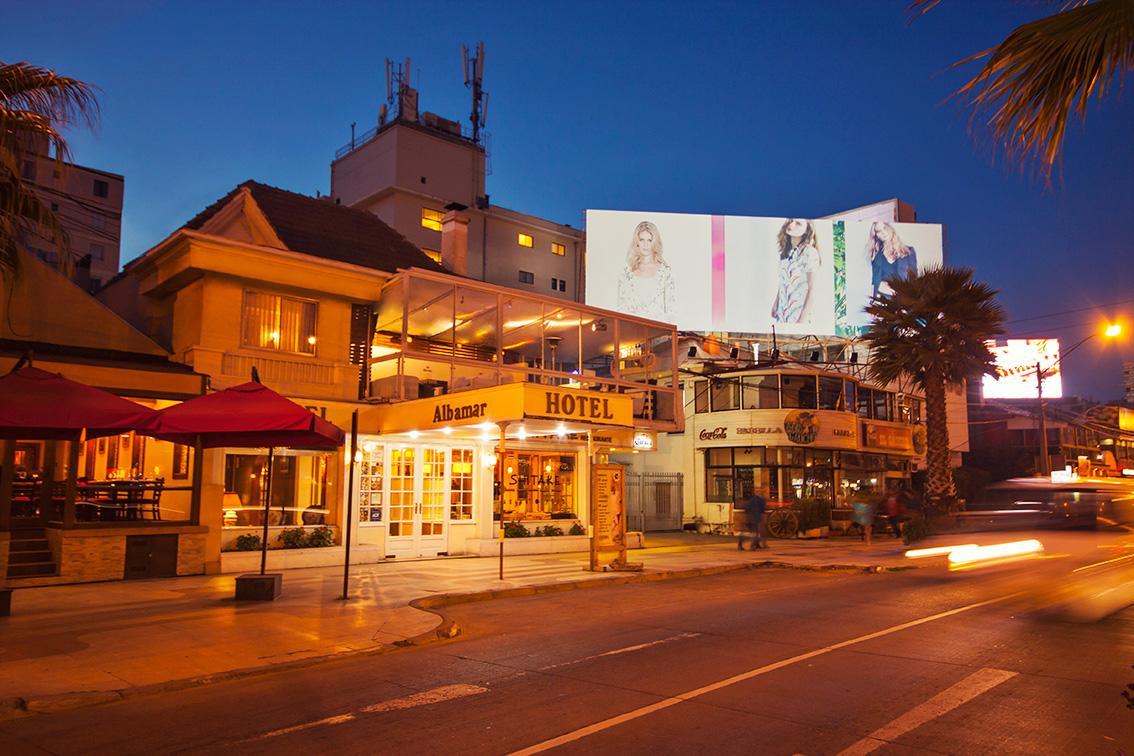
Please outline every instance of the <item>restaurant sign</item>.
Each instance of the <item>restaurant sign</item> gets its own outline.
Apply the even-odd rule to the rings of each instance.
[[[913,434],[913,427],[906,425],[892,425],[863,421],[863,446],[874,449],[911,453],[915,450]]]
[[[817,410],[786,410],[780,409],[722,412],[695,415],[693,426],[696,448],[719,446],[807,446],[821,448],[856,449],[858,441],[856,416],[844,412]]]

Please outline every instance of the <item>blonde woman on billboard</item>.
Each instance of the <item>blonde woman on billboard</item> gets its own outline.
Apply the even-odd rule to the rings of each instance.
[[[786,219],[777,236],[777,246],[779,253],[778,286],[771,313],[774,321],[778,323],[811,323],[815,286],[815,275],[820,266],[820,255],[818,249],[818,239],[814,226],[810,221],[801,219]]]
[[[888,222],[873,222],[867,237],[867,249],[871,263],[872,275],[872,297],[877,297],[882,293],[893,293],[888,281],[905,277],[908,272],[916,272],[918,268],[915,247],[904,244],[896,231]]]
[[[643,221],[636,226],[628,250],[626,267],[619,279],[617,293],[619,310],[626,313],[666,321],[673,320],[675,303],[673,274],[663,255],[663,244],[657,227],[653,222]]]

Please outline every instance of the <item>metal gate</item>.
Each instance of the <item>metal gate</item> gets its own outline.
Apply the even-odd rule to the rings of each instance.
[[[626,482],[627,495],[628,529],[646,532],[672,530],[680,530],[682,526],[683,488],[683,473],[628,472]]]

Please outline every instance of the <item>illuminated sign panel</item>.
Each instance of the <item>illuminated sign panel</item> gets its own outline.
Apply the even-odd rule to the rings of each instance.
[[[873,296],[889,291],[887,280],[943,263],[941,225],[591,210],[587,211],[587,304],[675,324],[682,330],[769,333],[773,325],[780,334],[853,335],[870,320],[863,310]]]
[[[996,360],[997,377],[984,376],[982,388],[984,398],[1007,399],[1038,398],[1037,363],[1043,374],[1043,396],[1047,398],[1058,398],[1062,396],[1059,343],[1057,339],[1028,339],[1024,340],[1008,339],[1004,345],[999,345],[991,340],[988,344]]]

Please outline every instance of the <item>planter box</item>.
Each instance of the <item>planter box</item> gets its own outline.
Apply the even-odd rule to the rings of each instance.
[[[503,539],[505,556],[589,551],[589,538],[585,535],[578,536],[566,536],[507,538]],[[470,539],[466,542],[468,553],[484,556],[497,556],[499,552],[499,539]]]
[[[282,587],[282,575],[278,573],[271,573],[263,575],[256,573],[240,575],[236,580],[235,599],[240,600],[273,601],[281,595]]]

